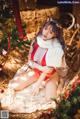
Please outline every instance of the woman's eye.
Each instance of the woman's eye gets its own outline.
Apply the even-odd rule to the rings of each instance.
[[[46,27],[43,29],[47,30],[47,27]]]

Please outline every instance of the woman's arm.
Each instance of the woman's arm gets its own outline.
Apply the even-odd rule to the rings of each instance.
[[[44,71],[48,71],[46,72],[50,71],[49,72],[53,70],[53,67],[46,66],[42,66],[35,62],[31,60],[29,60],[28,63],[29,66],[34,69],[35,68],[36,68],[41,71],[43,72]]]

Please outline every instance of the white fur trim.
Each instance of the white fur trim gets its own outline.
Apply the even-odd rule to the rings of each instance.
[[[46,55],[46,62],[47,66],[51,66],[52,68],[52,66],[56,68],[57,67],[61,67],[62,63],[62,57],[64,53],[62,48],[61,45],[57,39],[58,38],[56,38],[52,40],[53,39],[45,41],[40,37],[42,36],[38,36],[37,38],[37,42],[40,47],[44,48],[48,48],[48,51]]]
[[[62,57],[64,53],[61,47],[55,47],[53,48],[48,50],[46,57],[46,62],[47,66],[52,66],[56,68],[57,67],[61,67],[62,63]]]
[[[52,47],[52,40],[49,40],[45,41],[40,37],[42,36],[38,36],[37,38],[37,42],[40,47],[44,48],[48,48]]]

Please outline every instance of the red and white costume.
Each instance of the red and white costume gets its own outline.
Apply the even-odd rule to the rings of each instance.
[[[14,77],[13,80],[19,80],[26,81],[28,79],[36,79],[34,78],[38,79],[42,72],[42,71],[37,68],[36,68],[32,66],[34,64],[31,64],[31,61],[32,61],[43,67],[45,66],[49,67],[53,67],[53,71],[46,76],[44,80],[47,80],[50,76],[56,72],[56,68],[59,67],[61,67],[62,63],[63,50],[60,44],[56,38],[52,40],[50,40],[44,41],[39,35],[37,38],[37,41],[34,45],[34,47],[31,53],[31,60],[20,69],[18,71]],[[13,85],[13,83],[9,83],[9,86],[12,88],[16,87],[20,84],[17,83],[16,85],[15,81]],[[27,64],[28,64],[32,67],[34,68],[30,70],[27,70],[28,66]],[[25,71],[26,71],[26,75],[24,76],[19,74]]]
[[[2,106],[6,109],[8,108],[9,110],[14,112],[29,113],[33,112],[37,110],[52,108],[55,108],[55,104],[54,101],[50,102],[46,101],[45,98],[45,89],[41,90],[37,95],[33,96],[32,95],[33,88],[35,85],[35,83],[24,89],[16,93],[16,95],[14,95],[13,90],[12,88],[16,87],[18,84],[11,82],[13,83],[9,83],[8,87],[8,91],[7,91],[5,96],[1,101]],[[43,41],[41,37],[37,37],[37,42],[34,46],[34,48],[31,54],[31,59],[35,62],[42,66],[42,67],[44,66],[53,67],[53,69],[57,69],[56,68],[61,66],[62,61],[63,51],[61,46],[57,39],[45,41]],[[17,73],[13,79],[11,80],[17,80],[17,79],[21,80],[26,81],[27,78],[36,78],[36,77],[38,78],[41,72],[37,70],[36,71],[34,67],[32,71],[32,69],[27,72],[27,69],[28,67],[26,63]],[[26,73],[25,77],[24,77],[20,75],[19,74],[24,71],[26,71]],[[33,73],[30,73],[31,72]]]
[[[52,40],[49,40],[45,41],[40,37],[42,36],[38,36],[37,39],[37,41],[34,45],[34,47],[31,53],[31,60],[43,67],[43,66],[52,67],[53,67],[53,71],[47,76],[49,77],[46,77],[46,79],[49,78],[50,74],[52,74],[56,72],[56,68],[59,67],[61,67],[62,63],[63,50],[59,42],[56,38]],[[41,73],[37,68],[36,71],[34,67],[35,76],[38,72],[40,74]]]
[[[52,40],[50,40],[44,41],[40,36],[38,37],[37,38],[37,42],[34,46],[33,53],[32,51],[31,58],[32,60],[43,66],[48,66],[56,68],[56,67],[60,67],[62,62],[63,50],[60,44],[56,38]]]

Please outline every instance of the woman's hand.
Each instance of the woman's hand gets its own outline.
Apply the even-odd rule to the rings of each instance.
[[[33,90],[32,95],[37,95],[39,93],[41,86],[41,82],[39,81],[38,80],[35,84],[35,86]]]
[[[41,90],[40,89],[44,88],[46,83],[45,84],[43,83],[46,76],[46,73],[43,72],[40,76],[38,80],[35,84],[35,86],[33,90],[33,95],[39,94],[37,93]]]
[[[45,88],[45,86],[47,82],[46,81],[42,81],[41,83],[38,81],[37,81],[33,90],[32,95],[34,95],[38,94],[41,89]]]

